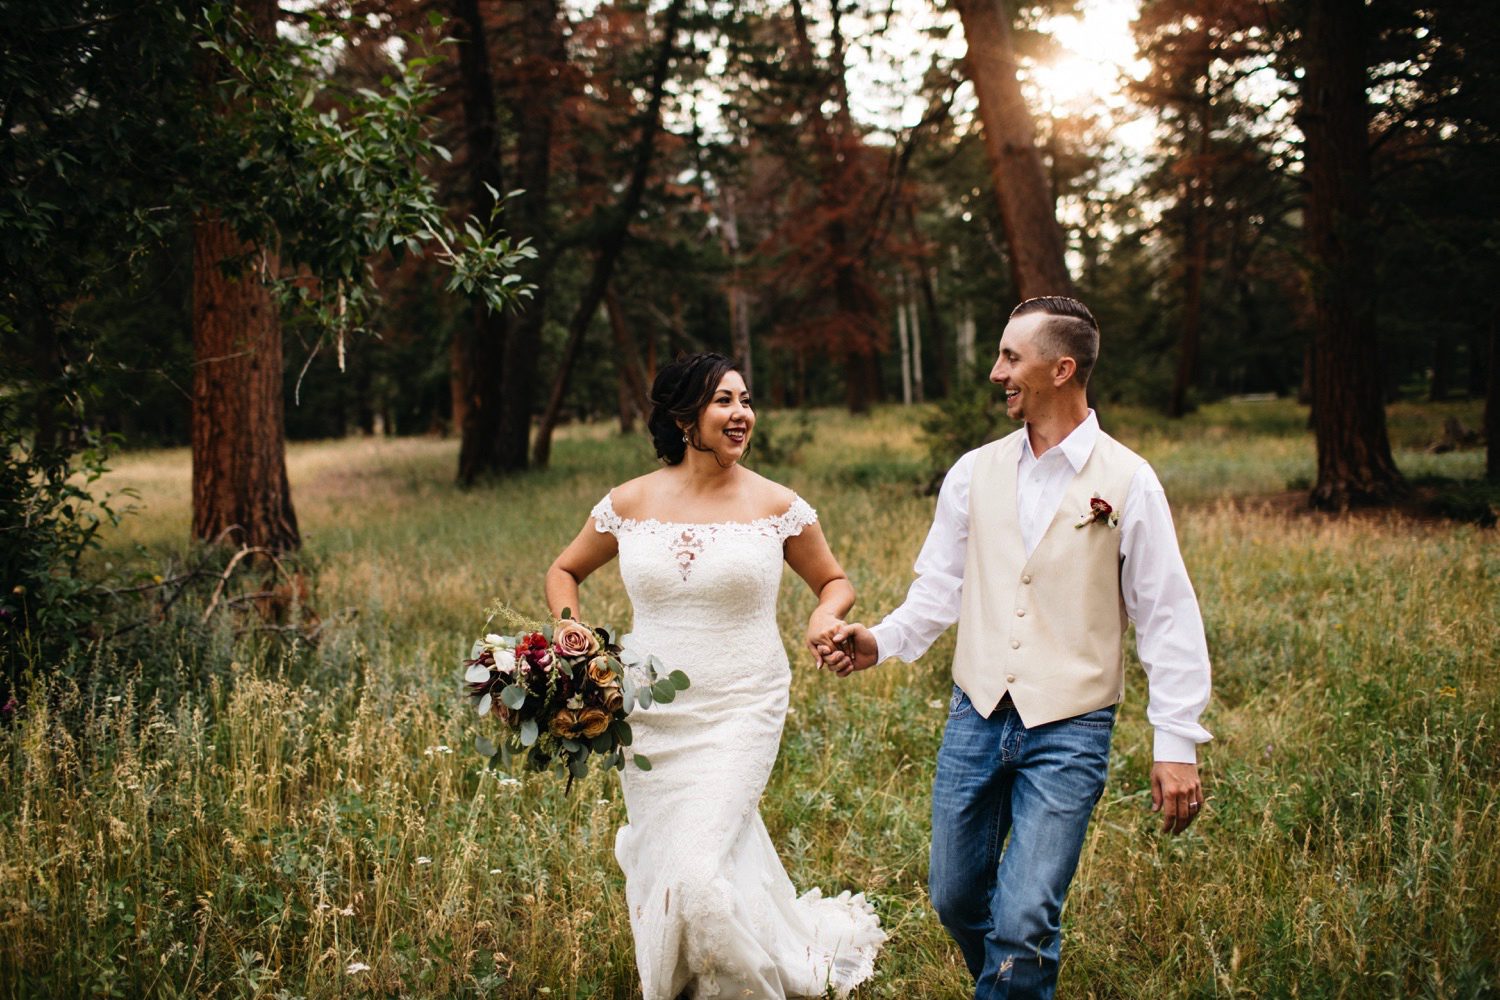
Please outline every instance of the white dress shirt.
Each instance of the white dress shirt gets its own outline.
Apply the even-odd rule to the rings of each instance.
[[[1163,487],[1149,465],[1143,463],[1132,479],[1121,516],[1121,587],[1127,614],[1136,627],[1137,650],[1149,682],[1148,720],[1155,729],[1154,758],[1159,761],[1196,762],[1196,745],[1213,738],[1197,721],[1210,696],[1210,664],[1200,609],[1182,559]],[[872,629],[880,661],[895,656],[909,663],[920,657],[945,630],[959,619],[968,534],[969,492],[978,451],[970,451],[949,470],[939,494],[934,521],[914,566],[917,575],[903,604]],[[1017,498],[1021,533],[1027,555],[1032,553],[1052,521],[1066,489],[1090,456],[1101,429],[1094,411],[1058,445],[1037,458],[1026,435],[1018,463]]]

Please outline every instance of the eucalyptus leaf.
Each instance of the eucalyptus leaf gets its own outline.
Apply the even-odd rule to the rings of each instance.
[[[669,703],[675,699],[677,690],[670,681],[665,679],[656,682],[651,687],[652,694],[656,701],[662,703]]]
[[[601,754],[609,752],[614,745],[614,741],[608,731],[591,738],[590,745],[594,752]]]
[[[586,756],[579,756],[571,760],[568,764],[568,769],[571,775],[575,778],[582,778],[588,773],[589,765],[588,760]]]
[[[623,746],[629,746],[633,740],[633,732],[629,723],[623,720],[618,720],[612,724],[612,728],[615,733],[618,743]]]
[[[477,714],[482,717],[487,715],[490,710],[492,702],[492,698],[491,694],[487,693],[480,699],[476,707]]]
[[[534,747],[540,735],[537,722],[533,719],[526,719],[521,722],[520,733],[521,743],[523,747]]]
[[[559,616],[559,620],[572,620],[572,611],[570,607],[564,607]]]
[[[478,734],[475,740],[475,747],[478,753],[483,757],[490,758],[496,755],[498,749],[495,743],[483,734]]]
[[[652,767],[650,760],[642,754],[634,753],[632,758],[636,766],[643,771],[650,771]]]
[[[653,694],[651,686],[644,685],[636,689],[636,696],[641,708],[645,709],[649,709],[653,702]]]
[[[522,686],[513,683],[505,687],[501,692],[501,701],[509,708],[513,710],[520,710],[524,704],[526,697],[526,691]]]
[[[668,679],[676,690],[685,690],[690,687],[690,681],[687,675],[681,670],[674,670],[669,674]]]

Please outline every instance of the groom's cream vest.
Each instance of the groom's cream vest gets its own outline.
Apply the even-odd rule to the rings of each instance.
[[[1123,694],[1122,641],[1127,619],[1120,584],[1120,530],[1102,522],[1076,527],[1096,493],[1121,514],[1132,478],[1144,460],[1102,431],[1086,463],[1067,488],[1051,523],[1028,559],[1020,532],[1017,499],[1018,463],[1025,433],[1024,428],[980,450],[969,491],[969,529],[953,680],[987,718],[1007,692],[1028,729],[1119,703]]]

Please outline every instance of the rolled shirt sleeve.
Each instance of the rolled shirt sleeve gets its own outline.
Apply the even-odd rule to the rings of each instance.
[[[1197,745],[1213,738],[1197,721],[1210,699],[1211,669],[1203,622],[1196,595],[1183,562],[1164,489],[1149,465],[1143,465],[1133,477],[1121,521],[1121,587],[1127,614],[1136,627],[1137,651],[1149,682],[1148,720],[1155,730],[1154,759],[1159,761],[1195,763]]]

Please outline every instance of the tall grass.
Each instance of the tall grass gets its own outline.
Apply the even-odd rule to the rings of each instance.
[[[0,737],[0,995],[34,997],[630,997],[639,995],[613,837],[625,814],[614,779],[593,776],[565,797],[559,782],[482,771],[470,748],[477,726],[458,693],[457,659],[491,596],[539,610],[542,570],[610,485],[651,467],[643,443],[577,427],[560,439],[553,470],[466,492],[450,486],[455,446],[430,440],[332,442],[294,447],[289,462],[321,614],[354,609],[314,647],[239,630],[222,613],[200,628],[201,608],[180,608],[141,643],[95,646],[34,694]],[[1106,421],[1155,463],[1174,499],[1178,530],[1210,631],[1217,695],[1204,722],[1217,738],[1203,752],[1208,809],[1186,836],[1165,839],[1147,810],[1150,743],[1140,671],[1132,666],[1112,770],[1068,905],[1061,995],[1075,997],[1480,997],[1500,991],[1500,555],[1491,530],[1386,517],[1322,519],[1253,500],[1313,471],[1303,412],[1283,403],[1216,405],[1178,425],[1122,409]],[[889,664],[846,681],[797,668],[782,755],[761,809],[795,883],[869,892],[893,936],[863,997],[961,997],[969,980],[925,898],[928,792],[946,704],[951,634],[916,665]],[[813,502],[872,619],[900,603],[932,512],[916,419],[891,408],[862,421],[824,413],[798,464],[767,470]],[[111,484],[136,486],[145,509],[111,538],[113,560],[140,546],[158,563],[185,560],[187,456],[175,450],[128,457]],[[1474,454],[1425,455],[1443,412],[1418,409],[1392,424],[1404,466],[1419,458],[1437,475],[1471,475]],[[630,606],[613,565],[584,584],[584,613],[625,624]],[[779,603],[783,637],[795,657],[810,596],[789,573]]]

